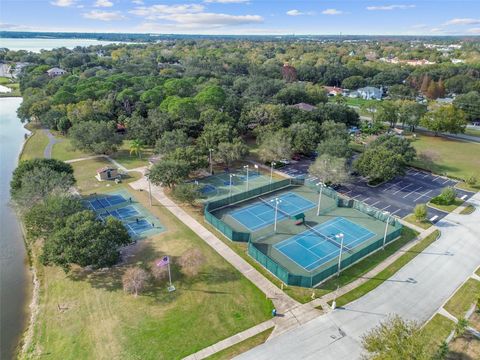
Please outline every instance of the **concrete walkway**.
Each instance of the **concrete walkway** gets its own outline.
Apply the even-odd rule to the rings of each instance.
[[[58,139],[53,135],[49,129],[42,129],[42,130],[47,136],[49,140],[49,142],[45,148],[44,151],[44,158],[50,159],[52,158],[52,154],[53,146],[57,143],[59,143],[63,141],[62,139]]]

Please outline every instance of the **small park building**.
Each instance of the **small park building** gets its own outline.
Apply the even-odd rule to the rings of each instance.
[[[114,168],[108,167],[104,167],[99,169],[98,168],[96,176],[97,180],[102,181],[109,180],[113,180],[119,177],[118,170]]]

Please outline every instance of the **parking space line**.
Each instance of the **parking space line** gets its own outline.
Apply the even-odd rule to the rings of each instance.
[[[432,174],[426,173],[427,174],[422,177],[424,178],[429,176]]]
[[[432,223],[434,221],[439,217],[437,215],[433,216],[433,217],[429,219]]]
[[[392,205],[389,205],[381,209],[383,211],[390,207]]]
[[[386,191],[393,187],[402,182],[403,181],[398,181],[400,182],[397,182],[393,184],[387,188],[383,189],[382,191]]]
[[[420,196],[415,199],[414,201],[416,201],[420,199],[425,196],[432,191],[434,190],[430,190],[426,192]]]
[[[359,194],[353,197],[352,198],[352,199],[356,199],[358,197],[362,195]]]
[[[432,181],[436,181],[439,177],[440,179],[440,176],[435,176],[432,180]]]
[[[463,195],[461,198],[461,200],[464,200],[467,196],[468,195]]]
[[[401,210],[402,209],[397,209],[397,210],[391,213],[391,215],[393,215],[397,213],[397,212]]]
[[[381,201],[378,201],[374,203],[369,206],[374,206],[380,202]]]
[[[393,195],[394,195],[403,190],[404,189],[408,188],[410,186],[414,184],[412,183],[411,183],[406,186],[400,189],[393,193]]]
[[[446,181],[441,184],[444,184],[450,181],[450,179],[447,179]]]
[[[422,187],[421,186],[415,190],[411,191],[411,192],[404,196],[402,197],[405,198],[407,197],[413,193],[414,193],[421,189]]]

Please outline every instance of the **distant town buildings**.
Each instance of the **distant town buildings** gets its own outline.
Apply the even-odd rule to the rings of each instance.
[[[389,57],[385,58],[380,58],[379,60],[383,62],[394,64],[406,64],[412,66],[419,66],[432,65],[436,63],[425,59],[404,60],[401,60],[397,58],[399,57],[394,57],[392,58]]]
[[[67,73],[66,71],[60,68],[56,67],[55,67],[48,70],[47,71],[48,76],[50,77],[54,77],[61,76]]]

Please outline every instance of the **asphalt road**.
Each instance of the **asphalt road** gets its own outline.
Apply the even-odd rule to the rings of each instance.
[[[420,203],[426,203],[432,198],[440,194],[443,189],[448,186],[454,186],[457,181],[422,171],[411,168],[407,171],[406,176],[399,176],[392,180],[379,186],[375,187],[368,186],[366,180],[360,177],[354,177],[348,185],[341,186],[337,191],[346,196],[363,202],[380,210],[387,211],[391,214],[402,218],[413,212],[414,207]],[[278,170],[294,177],[306,177],[307,181],[315,182],[319,180],[314,177],[308,176],[308,169],[313,161],[305,159],[288,165]],[[428,207],[428,219],[434,223],[446,216],[447,213]],[[472,195],[472,193],[456,189],[457,196],[467,201]]]
[[[471,202],[476,204],[477,210],[469,216],[450,214],[436,224],[442,233],[441,237],[384,283],[364,296],[341,309],[336,310],[313,320],[296,329],[276,337],[236,358],[240,359],[305,359],[344,360],[359,359],[362,353],[361,336],[391,314],[398,314],[404,318],[423,322],[429,319],[455,291],[476,269],[480,264],[480,234],[478,230],[480,219],[480,193],[472,198]]]

